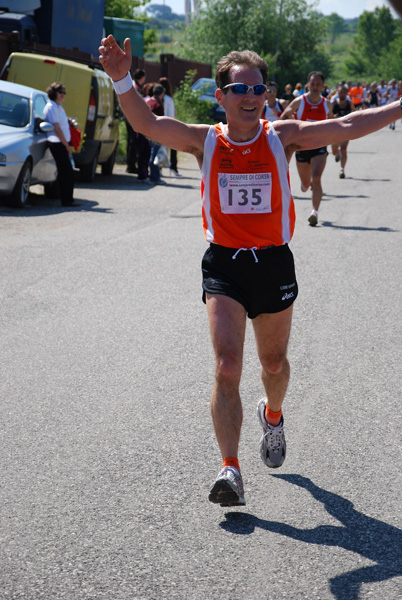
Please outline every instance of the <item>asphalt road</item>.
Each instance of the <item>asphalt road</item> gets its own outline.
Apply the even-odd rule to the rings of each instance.
[[[245,416],[240,451],[247,507],[227,509],[208,503],[208,491],[221,466],[208,406],[214,369],[205,308],[201,301],[200,263],[205,244],[200,216],[199,175],[192,158],[181,159],[182,180],[166,177],[167,187],[143,188],[121,169],[112,177],[97,175],[94,185],[76,183],[77,209],[64,209],[36,194],[31,207],[19,212],[0,204],[0,384],[1,396],[0,443],[0,599],[90,600],[208,600],[398,600],[402,599],[401,488],[401,266],[402,229],[400,156],[402,125],[399,121],[395,132],[386,129],[351,144],[345,180],[338,179],[338,166],[330,156],[323,179],[325,194],[317,228],[309,228],[310,194],[302,194],[293,159],[290,168],[298,221],[292,244],[300,289],[289,351],[292,374],[284,409],[288,447],[286,463],[273,473],[259,459],[260,428],[255,409],[263,390],[250,326],[247,335],[242,390]]]

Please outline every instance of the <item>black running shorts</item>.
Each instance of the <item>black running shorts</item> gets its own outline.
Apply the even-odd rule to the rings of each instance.
[[[292,305],[298,294],[298,287],[295,274],[293,255],[287,244],[280,246],[274,246],[259,250],[239,250],[211,244],[205,253],[202,261],[203,291],[203,302],[206,298],[206,293],[224,295],[232,298],[244,306],[249,318],[253,319],[263,313],[275,313],[283,311]]]
[[[316,149],[299,151],[296,151],[296,160],[297,162],[306,163],[310,163],[311,159],[312,158],[316,156],[323,155],[328,155],[327,146]]]

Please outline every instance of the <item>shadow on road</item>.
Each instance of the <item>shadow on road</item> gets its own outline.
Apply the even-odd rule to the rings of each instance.
[[[372,182],[376,181],[377,182],[389,182],[392,180],[388,178],[359,178],[348,176],[345,178],[353,181]]]
[[[167,184],[162,186],[154,183],[146,184],[142,183],[138,180],[136,175],[121,173],[117,173],[110,176],[97,174],[93,183],[83,183],[77,179],[75,186],[75,190],[81,187],[85,189],[99,189],[99,187],[106,190],[115,190],[117,193],[121,190],[153,190],[156,188],[162,188],[166,187],[182,189],[198,189],[200,184],[200,178],[184,175],[179,179],[170,176],[164,177],[162,173],[162,180]],[[197,182],[195,185],[191,181]]]
[[[14,208],[9,206],[4,202],[0,201],[0,216],[17,217],[32,217],[58,214],[66,212],[86,212],[109,213],[114,211],[110,208],[101,208],[97,202],[85,200],[75,196],[74,200],[80,206],[70,207],[61,206],[60,201],[48,199],[43,195],[30,193],[27,206],[23,208]]]
[[[337,194],[339,195],[329,194],[323,192],[322,202],[328,201],[334,199],[351,199],[349,198],[358,199],[366,199],[370,197],[370,196],[359,194],[360,195],[355,194],[349,195]],[[297,196],[293,194],[292,195],[294,200],[299,200],[297,201],[303,200],[311,202],[311,195],[309,196]]]
[[[392,229],[388,227],[382,227],[374,228],[359,226],[355,226],[337,225],[332,222],[328,221],[323,221],[319,224],[323,227],[328,227],[345,230],[362,231],[369,231],[390,232],[395,233],[398,231]]]
[[[402,531],[396,527],[367,516],[355,510],[352,502],[338,495],[318,487],[310,479],[294,474],[272,475],[309,491],[314,499],[323,504],[326,511],[340,522],[341,526],[321,525],[313,529],[300,529],[283,523],[261,519],[249,514],[239,512],[225,513],[226,520],[220,523],[220,527],[231,533],[241,535],[251,535],[257,527],[266,531],[273,532],[302,542],[326,546],[335,546],[360,555],[376,563],[372,566],[364,567],[340,575],[330,579],[330,588],[336,600],[358,600],[360,584],[379,582],[402,575]]]

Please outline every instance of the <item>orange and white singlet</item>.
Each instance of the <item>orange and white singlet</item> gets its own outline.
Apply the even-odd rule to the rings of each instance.
[[[326,99],[323,96],[321,100],[318,104],[313,104],[308,101],[304,93],[301,98],[300,104],[298,109],[296,113],[296,119],[304,121],[317,121],[324,120],[328,118],[328,112],[329,112]]]
[[[288,162],[281,142],[271,123],[261,120],[259,130],[255,138],[247,142],[241,143],[231,141],[223,131],[221,123],[210,127],[204,146],[204,156],[201,171],[202,179],[201,184],[203,224],[207,241],[231,248],[255,248],[260,249],[273,245],[278,246],[289,242],[293,234],[295,223],[295,210],[289,182]]]

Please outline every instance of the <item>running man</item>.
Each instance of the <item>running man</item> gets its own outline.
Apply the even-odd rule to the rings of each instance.
[[[312,211],[308,219],[310,226],[316,226],[318,222],[318,212],[323,194],[321,180],[325,167],[328,153],[326,145],[313,149],[296,151],[296,162],[298,171],[301,181],[301,191],[306,192],[311,186],[312,192]],[[292,101],[282,114],[280,119],[291,119],[296,113],[296,120],[315,122],[332,118],[332,109],[331,102],[321,95],[325,80],[324,75],[320,72],[314,71],[309,74],[308,79],[309,91],[301,96]]]
[[[258,354],[262,369],[262,381],[266,396],[258,402],[258,416],[263,432],[260,444],[261,459],[270,468],[280,467],[285,458],[286,449],[282,408],[290,374],[287,350],[292,318],[292,306],[297,296],[297,285],[292,254],[288,246],[294,230],[295,212],[289,184],[288,163],[294,151],[305,150],[361,137],[384,127],[401,116],[401,106],[399,101],[375,110],[360,111],[342,118],[313,123],[292,120],[270,123],[260,119],[265,99],[268,66],[262,58],[250,51],[232,52],[219,61],[216,72],[216,100],[226,110],[227,124],[207,125],[186,124],[174,119],[154,115],[133,86],[130,74],[131,56],[130,39],[126,39],[122,50],[111,35],[101,41],[100,60],[107,74],[111,77],[123,111],[135,130],[160,143],[195,156],[201,169],[201,183],[203,222],[206,238],[210,245],[203,258],[203,296],[206,304],[216,362],[215,379],[211,401],[212,420],[224,464],[210,491],[209,501],[227,506],[246,504],[238,456],[240,434],[242,423],[242,404],[239,392],[247,316],[252,320]]]
[[[348,98],[348,94],[349,90],[348,86],[344,85],[339,88],[338,93],[338,98],[333,102],[332,107],[333,117],[336,118],[346,116],[355,110],[353,103]],[[341,163],[341,167],[339,175],[339,178],[343,179],[345,178],[345,174],[344,170],[347,162],[347,147],[349,143],[349,139],[338,144],[332,145],[332,152],[335,157],[335,161]]]
[[[267,83],[267,89],[266,91],[267,97],[262,114],[262,118],[271,122],[279,119],[284,110],[288,106],[289,102],[283,99],[278,99],[277,97],[278,85],[274,82],[271,81]]]
[[[351,87],[349,90],[349,95],[354,105],[355,109],[359,110],[363,108],[364,89],[362,86],[360,82],[357,82],[355,86]]]

